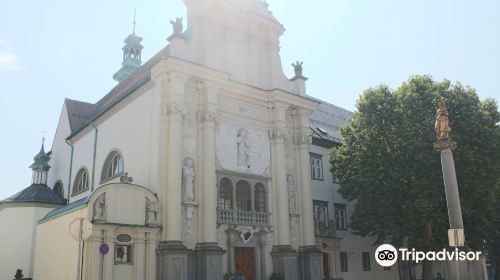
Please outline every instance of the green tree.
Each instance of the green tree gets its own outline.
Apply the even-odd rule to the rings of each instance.
[[[349,200],[357,200],[349,227],[356,235],[376,237],[376,243],[390,242],[398,246],[404,245],[421,250],[437,250],[447,246],[447,232],[449,225],[439,153],[434,150],[433,144],[436,140],[434,125],[437,101],[446,100],[448,107],[452,139],[458,143],[454,155],[467,243],[471,248],[484,248],[486,235],[491,229],[491,220],[494,214],[493,200],[495,191],[495,184],[500,176],[500,134],[496,126],[500,119],[495,100],[489,99],[480,101],[474,89],[457,84],[452,84],[446,80],[439,82],[433,81],[430,76],[413,76],[394,91],[383,85],[366,90],[357,101],[357,109],[341,132],[344,138],[344,145],[332,149],[330,158],[333,168],[340,181],[340,195]],[[423,262],[423,280],[432,279],[432,269],[429,263]]]

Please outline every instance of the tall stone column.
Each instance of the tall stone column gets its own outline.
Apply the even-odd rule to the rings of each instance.
[[[201,242],[196,245],[196,279],[205,280],[216,280],[223,279],[223,270],[222,257],[224,253],[223,249],[217,245],[217,214],[216,210],[217,204],[216,160],[215,156],[216,150],[215,137],[215,121],[217,110],[217,96],[220,88],[215,85],[205,82],[201,98],[204,109],[200,114],[200,120],[202,127],[202,140],[203,142],[201,172],[200,201],[201,233]]]
[[[275,224],[276,238],[271,254],[273,259],[273,271],[282,274],[286,279],[293,280],[298,280],[297,257],[297,252],[291,247],[290,238],[290,222],[288,204],[288,195],[286,173],[285,138],[286,124],[285,113],[286,107],[282,104],[275,103],[273,111],[273,127],[270,131],[272,162],[272,171],[274,192],[273,197],[275,198],[276,212],[273,220]]]
[[[443,176],[449,217],[450,229],[463,229],[463,224],[461,208],[458,187],[452,151],[456,148],[456,143],[449,138],[449,134],[451,131],[449,124],[447,107],[445,101],[438,102],[438,109],[436,114],[435,131],[437,135],[438,141],[434,143],[434,148],[440,153]]]
[[[314,222],[313,207],[311,190],[310,159],[309,149],[311,144],[311,136],[309,136],[309,122],[310,112],[300,111],[296,116],[298,125],[297,132],[294,141],[298,148],[299,160],[299,169],[301,204],[302,239],[303,243],[299,249],[300,257],[300,273],[303,280],[321,280],[323,275],[322,270],[322,258],[321,251],[317,248],[315,243]]]
[[[159,164],[159,187],[161,191],[162,213],[162,230],[161,241],[158,246],[157,252],[158,258],[158,279],[163,280],[188,280],[188,256],[189,252],[182,242],[182,191],[181,187],[182,181],[182,123],[184,112],[184,89],[188,76],[173,71],[160,75],[159,90],[162,116],[160,125]]]
[[[438,102],[438,108],[436,113],[435,130],[438,140],[434,144],[434,149],[440,153],[443,176],[448,212],[449,217],[450,229],[459,229],[463,230],[463,224],[461,208],[458,188],[452,151],[456,148],[456,144],[449,136],[451,129],[449,125],[447,106],[445,102],[443,101]],[[450,279],[459,279],[459,266],[458,262],[449,262],[450,268]]]

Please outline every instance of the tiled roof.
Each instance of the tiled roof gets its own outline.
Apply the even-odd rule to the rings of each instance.
[[[334,142],[341,143],[344,141],[340,133],[340,128],[347,123],[348,118],[354,113],[347,110],[320,100],[319,99],[320,103],[312,114],[310,118],[310,127],[312,136],[318,138],[323,139]]]
[[[117,85],[106,95],[94,104],[68,99],[66,99],[66,105],[72,134],[76,133],[88,124],[94,117],[98,116],[130,93],[145,82],[150,79],[150,70],[162,57],[166,57],[169,52],[169,47],[167,46],[154,56],[144,64],[125,80]]]
[[[57,195],[55,192],[46,185],[42,184],[33,184],[27,188],[4,200],[0,203],[37,203],[62,205],[66,203],[66,200]]]
[[[85,207],[88,201],[88,197],[87,197],[80,199],[64,206],[53,210],[46,214],[39,222],[40,223],[41,223],[52,218],[65,214],[65,213]]]
[[[66,99],[65,102],[68,114],[69,121],[71,130],[73,130],[82,125],[86,120],[94,108],[94,105],[89,103],[84,102],[70,99]]]

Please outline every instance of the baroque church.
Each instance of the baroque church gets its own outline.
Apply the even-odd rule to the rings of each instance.
[[[374,262],[372,240],[354,236],[347,231],[348,218],[354,206],[336,194],[337,183],[328,163],[328,149],[343,142],[339,130],[352,113],[314,98],[306,93],[306,78],[302,74],[302,63],[294,63],[295,76],[288,78],[282,71],[279,40],[285,29],[270,12],[266,3],[258,0],[184,0],[188,12],[186,22],[179,18],[172,22],[173,30],[168,40],[168,45],[143,64],[141,38],[134,32],[125,39],[122,67],[112,77],[119,83],[95,104],[69,99],[65,99],[51,150],[46,153],[44,145],[34,160],[32,185],[0,203],[0,224],[12,229],[1,237],[1,248],[10,248],[0,254],[0,280],[13,278],[17,268],[36,280],[100,279],[175,280],[220,280],[243,275],[248,280],[283,279],[294,280],[351,279],[399,279],[402,269],[383,269]]]

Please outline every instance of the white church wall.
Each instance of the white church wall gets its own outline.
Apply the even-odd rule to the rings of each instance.
[[[68,198],[68,189],[69,169],[71,153],[71,149],[69,145],[68,146],[65,140],[70,133],[70,127],[66,105],[64,104],[60,115],[58,124],[53,141],[51,150],[52,152],[50,158],[49,165],[51,166],[51,170],[49,171],[47,181],[47,185],[52,189],[58,180],[62,180],[61,181],[63,185],[64,195],[65,198]]]
[[[35,247],[36,229],[37,221],[54,208],[39,207],[35,207],[31,205],[0,205],[0,223],[2,226],[0,232],[0,246],[1,250],[0,259],[0,280],[9,280],[13,279],[17,269],[22,269],[24,277],[33,277],[33,259]]]
[[[70,224],[76,219],[80,217],[87,218],[87,207],[83,208],[49,220],[39,224],[37,228],[36,245],[34,260],[34,269],[33,278],[39,280],[49,279],[52,280],[62,280],[75,279],[77,275],[78,243],[69,233]]]
[[[154,102],[152,89],[146,90],[139,89],[131,96],[111,110],[107,115],[97,121],[98,134],[95,173],[95,189],[102,183],[101,180],[103,168],[106,158],[112,150],[118,150],[122,155],[124,162],[124,172],[127,172],[129,177],[133,177],[133,183],[139,185],[152,188],[153,192],[157,192],[157,187],[154,182],[157,175],[157,169],[154,161],[155,157],[152,151],[158,138],[158,134],[153,134],[153,127],[158,126],[154,121],[153,114],[157,114],[157,109],[159,105]]]
[[[97,128],[97,140],[94,173],[93,171],[94,157],[93,159],[95,136],[96,130],[90,124],[77,135],[72,138],[74,149],[71,187],[73,190],[75,178],[80,168],[85,167],[89,175],[89,190],[79,194],[71,196],[70,203],[89,195],[91,190],[96,189],[102,184],[112,182],[119,182],[119,177],[112,180],[101,181],[101,176],[106,158],[113,150],[121,152],[124,162],[124,171],[128,173],[128,177],[133,177],[133,183],[150,188],[157,193],[156,180],[158,171],[155,167],[156,150],[158,135],[155,129],[157,118],[153,115],[158,113],[159,106],[154,100],[153,91],[145,87],[139,89],[133,94],[99,118],[93,123]],[[58,143],[58,147],[67,144]],[[55,174],[62,173],[56,169]]]

